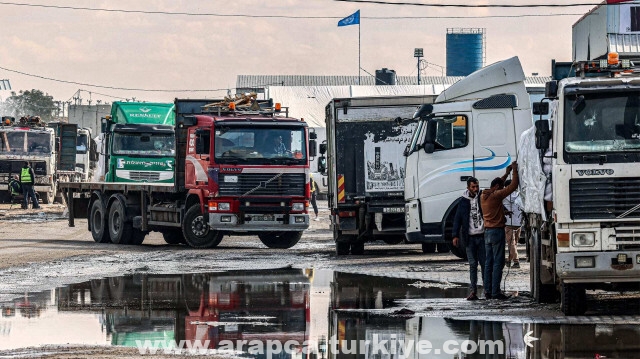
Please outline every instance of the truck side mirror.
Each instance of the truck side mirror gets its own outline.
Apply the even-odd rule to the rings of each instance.
[[[196,154],[204,154],[205,152],[205,144],[203,139],[204,135],[203,137],[205,131],[204,130],[199,128],[195,132],[196,137],[195,140]]]
[[[535,122],[536,133],[535,134],[535,145],[537,149],[541,150],[545,150],[547,149],[552,135],[552,131],[549,126],[550,124],[548,120],[539,120]]]
[[[319,146],[319,151],[321,155],[324,155],[327,151],[327,144],[325,143],[321,143]]]
[[[327,166],[326,161],[326,157],[322,156],[321,155],[318,159],[317,168],[317,172],[323,175],[326,175]]]
[[[545,97],[554,99],[558,97],[557,92],[558,94],[558,82],[557,80],[553,80],[548,82],[545,84]]]
[[[435,144],[437,136],[437,121],[433,120],[428,120],[427,124],[425,136],[425,140],[423,146],[424,151],[429,154],[435,152]]]
[[[309,142],[309,157],[316,157],[317,155],[317,143],[315,139],[310,139]]]
[[[317,140],[317,134],[314,132],[310,131],[309,134],[309,139],[315,140],[316,138]]]
[[[106,118],[102,118],[101,121],[101,133],[106,133],[108,130],[108,120]]]
[[[548,115],[549,113],[549,103],[547,102],[534,102],[533,105],[532,112],[533,110],[533,115]]]
[[[413,117],[414,119],[426,117],[427,116],[433,112],[433,105],[431,104],[424,104],[420,106],[420,108],[414,113]]]

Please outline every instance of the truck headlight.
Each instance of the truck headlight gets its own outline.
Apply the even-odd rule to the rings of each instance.
[[[595,245],[595,233],[593,232],[576,232],[572,233],[572,245],[575,247],[591,247]]]
[[[223,202],[219,202],[218,205],[218,210],[221,211],[226,211],[230,210],[230,203]]]
[[[305,206],[304,203],[303,203],[295,202],[297,203],[293,203],[292,208],[293,211],[304,211]]]

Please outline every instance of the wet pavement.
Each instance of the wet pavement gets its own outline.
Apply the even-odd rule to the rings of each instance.
[[[593,306],[591,315],[583,317],[564,317],[553,307],[536,305],[523,293],[507,302],[481,300],[474,302],[464,300],[468,290],[464,284],[348,273],[325,269],[272,268],[268,270],[236,271],[184,274],[137,274],[89,280],[34,293],[1,302],[0,335],[0,357],[11,354],[10,349],[44,345],[61,345],[136,346],[139,341],[149,340],[157,346],[174,341],[209,341],[209,348],[218,348],[224,340],[293,341],[302,345],[296,353],[284,355],[278,358],[305,358],[301,349],[307,341],[316,349],[329,338],[341,341],[336,345],[322,345],[309,359],[328,358],[341,359],[513,358],[640,358],[640,311],[637,307],[638,299],[611,300],[605,307]],[[355,352],[349,352],[349,341],[370,341],[384,339],[390,352],[397,343],[429,342],[434,349],[427,354],[405,349],[402,353],[378,354],[369,346],[354,346]],[[503,344],[502,354],[451,354],[443,347],[451,340],[461,343],[465,341],[491,341]],[[533,338],[530,347],[525,343],[527,334]]]

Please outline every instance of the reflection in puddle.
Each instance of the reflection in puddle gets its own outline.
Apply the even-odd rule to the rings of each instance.
[[[71,285],[42,293],[32,293],[10,303],[3,303],[0,321],[0,350],[50,344],[117,345],[135,347],[144,340],[161,349],[179,341],[208,343],[208,348],[223,350],[225,341],[245,341],[245,352],[252,340],[266,345],[267,341],[295,342],[290,353],[271,354],[271,358],[286,359],[407,359],[452,358],[591,358],[598,356],[610,358],[640,357],[640,329],[638,325],[623,325],[612,319],[609,324],[552,324],[520,323],[527,320],[501,321],[467,320],[423,316],[397,306],[404,300],[444,301],[454,309],[465,304],[466,287],[434,285],[410,279],[378,277],[327,271],[282,269],[263,271],[245,271],[172,275],[138,275],[100,279]],[[502,344],[502,354],[454,354],[446,349],[457,350],[468,340]],[[428,354],[415,345],[428,342],[432,349]],[[307,354],[306,340],[321,350]],[[524,338],[528,332],[531,338],[531,347],[527,346]],[[250,356],[262,358],[269,357],[263,353]],[[383,347],[390,349],[388,354],[378,351]]]

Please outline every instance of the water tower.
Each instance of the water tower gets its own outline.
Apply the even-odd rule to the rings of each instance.
[[[448,28],[446,38],[446,72],[447,76],[466,76],[483,67],[485,63],[485,55],[486,41],[484,28]]]

